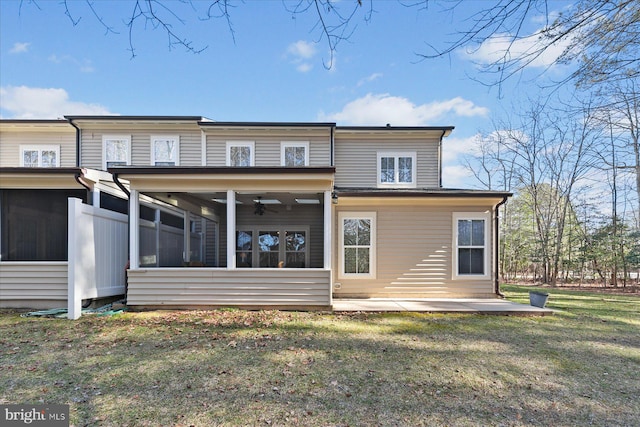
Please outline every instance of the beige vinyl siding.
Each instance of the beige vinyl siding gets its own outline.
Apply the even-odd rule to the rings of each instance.
[[[319,269],[241,269],[235,270],[200,268],[159,268],[134,270],[129,271],[129,283],[127,304],[135,309],[136,306],[167,307],[219,306],[303,308],[308,307],[327,308],[330,304],[330,271]]]
[[[435,138],[429,139],[396,139],[389,137],[384,139],[378,138],[368,138],[367,134],[356,137],[350,136],[336,136],[335,149],[335,163],[336,167],[335,182],[336,187],[349,187],[372,188],[377,187],[377,152],[381,151],[388,152],[416,152],[417,160],[417,188],[434,188],[439,187],[438,158],[438,152],[439,140]]]
[[[59,167],[76,167],[76,152],[75,133],[71,127],[69,132],[62,132],[59,130],[49,132],[45,131],[4,131],[0,132],[0,167],[20,167],[21,153],[20,145],[54,145],[60,147],[60,152]]]
[[[43,308],[66,307],[67,301],[68,279],[68,262],[0,262],[0,308]]]
[[[81,132],[80,165],[82,167],[90,168],[99,170],[103,170],[103,163],[102,148],[103,150],[102,137],[103,133],[94,132],[83,129]]]
[[[194,131],[192,132],[180,132],[180,154],[179,158],[180,162],[180,166],[202,166],[202,146],[201,131]]]
[[[124,124],[120,126],[101,129],[82,129],[81,146],[81,166],[101,170],[103,169],[103,144],[102,139],[104,135],[125,135],[131,137],[131,164],[135,166],[151,166],[151,135],[179,135],[180,147],[180,154],[179,158],[181,166],[201,166],[201,131],[195,127],[192,129],[178,128],[167,126],[128,127]]]
[[[371,297],[431,297],[438,298],[461,297],[484,297],[493,295],[492,273],[487,279],[452,280],[453,261],[452,254],[453,237],[452,212],[462,212],[487,211],[491,208],[472,208],[468,206],[433,206],[404,206],[400,207],[388,206],[360,206],[351,210],[362,212],[375,212],[377,216],[376,278],[367,280],[339,279],[337,275],[339,259],[338,254],[341,249],[336,242],[334,261],[336,267],[334,281],[340,284],[340,289],[334,288],[334,296]],[[490,223],[487,249],[489,258],[492,253],[492,225]],[[336,232],[341,233],[340,224],[336,220]]]
[[[131,135],[131,149],[130,147],[131,156],[130,163],[135,166],[147,166],[151,165],[151,152],[150,131],[137,131],[135,132],[123,132],[122,134]]]
[[[246,142],[250,141],[255,143],[254,166],[271,167],[281,166],[281,142],[309,142],[309,166],[330,166],[331,162],[330,155],[331,148],[329,134],[324,135],[310,134],[306,132],[294,133],[263,133],[257,132],[253,133],[245,132],[207,132],[207,166],[217,167],[226,165],[226,148],[227,142]]]

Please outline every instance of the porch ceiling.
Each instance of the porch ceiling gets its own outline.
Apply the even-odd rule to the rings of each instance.
[[[225,209],[227,192],[145,192],[144,194],[155,199],[178,208],[185,210],[210,219],[216,219],[216,213]],[[254,206],[259,197],[265,201],[275,201],[280,202],[274,204],[268,203],[264,203],[268,211],[288,210],[292,206],[309,204],[309,201],[313,200],[317,201],[317,205],[323,205],[323,193],[275,192],[237,192],[236,197],[237,205]]]

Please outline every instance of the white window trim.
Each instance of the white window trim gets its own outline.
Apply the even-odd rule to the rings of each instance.
[[[226,166],[231,166],[231,162],[230,153],[232,147],[250,147],[250,166],[255,166],[255,141],[233,141],[231,142],[226,142]]]
[[[42,155],[42,151],[56,151],[56,160],[57,164],[56,167],[61,167],[60,150],[60,145],[40,145],[36,144],[34,145],[20,145],[20,167],[25,167],[24,162],[24,151],[39,151],[38,160],[38,167],[42,167],[41,165]]]
[[[490,268],[492,239],[490,234],[491,212],[454,212],[452,216],[452,264],[452,280],[487,279],[491,279]],[[484,274],[458,274],[458,220],[484,220]]]
[[[127,140],[127,154],[126,165],[131,165],[131,149],[132,151],[131,142],[132,140],[131,135],[103,135],[102,140],[102,153],[103,163],[102,161],[103,170],[107,171],[107,164],[108,160],[106,156],[107,152],[106,147],[107,141],[112,140]]]
[[[305,155],[304,166],[309,166],[309,141],[281,141],[281,166],[286,166],[285,163],[286,158],[285,153],[285,149],[289,147],[304,147],[305,151]]]
[[[344,211],[338,213],[338,230],[339,236],[338,243],[339,247],[338,262],[339,262],[338,275],[338,279],[376,279],[376,265],[377,253],[376,238],[377,230],[376,219],[377,215],[376,212],[358,212]],[[344,219],[367,219],[371,220],[370,263],[369,262],[370,269],[369,273],[345,273],[344,268]]]
[[[376,179],[378,188],[417,188],[417,154],[415,151],[407,152],[385,151],[377,152],[377,177]],[[391,183],[385,183],[381,182],[381,157],[393,157],[395,164],[395,182]],[[398,175],[399,171],[398,164],[398,159],[401,157],[408,157],[412,158],[412,181],[409,183],[402,183],[398,182]]]
[[[278,231],[283,237],[287,231],[302,231],[306,233],[305,268],[309,268],[310,262],[310,254],[311,248],[310,243],[310,226],[305,225],[297,226],[287,226],[279,224],[273,225],[264,224],[259,226],[255,225],[240,226],[236,227],[236,233],[240,231],[252,233],[252,263],[255,265],[259,263],[259,257],[260,253],[258,245],[259,233],[261,231]],[[279,258],[282,260],[286,259],[286,241],[284,244],[280,244],[279,251]],[[273,268],[271,267],[258,267],[252,266],[251,268]],[[237,251],[237,241],[236,244],[236,253]]]
[[[174,150],[175,166],[179,166],[180,162],[180,139],[179,135],[150,135],[150,159],[151,165],[155,166],[158,161],[155,157],[155,144],[157,140],[174,139],[176,143]]]

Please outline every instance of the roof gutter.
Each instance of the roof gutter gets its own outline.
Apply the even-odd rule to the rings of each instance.
[[[503,200],[497,204],[495,208],[494,227],[494,240],[495,244],[494,251],[494,272],[495,276],[494,283],[494,290],[495,294],[501,298],[505,298],[505,295],[500,291],[499,278],[499,265],[500,267],[499,257],[500,253],[499,248],[499,208],[507,202],[509,196],[504,196]]]
[[[84,169],[82,169],[76,173],[75,172],[74,177],[77,183],[83,187],[88,191],[91,192],[92,190],[91,186],[88,184],[83,180],[84,176]]]

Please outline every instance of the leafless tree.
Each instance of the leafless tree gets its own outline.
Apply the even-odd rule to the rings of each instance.
[[[493,175],[491,180],[485,178],[484,183],[508,183],[514,187],[502,189],[526,193],[520,204],[531,216],[530,220],[535,230],[535,250],[542,269],[542,280],[553,285],[557,282],[562,267],[561,262],[566,251],[566,229],[569,219],[574,216],[572,202],[577,187],[595,167],[593,148],[599,137],[598,129],[592,125],[592,112],[588,104],[580,116],[572,116],[565,110],[553,110],[541,102],[532,102],[529,109],[517,115],[517,124],[510,122],[498,122],[498,127],[482,145],[482,149],[474,160],[469,160],[470,167],[477,171],[485,171],[484,175]]]

